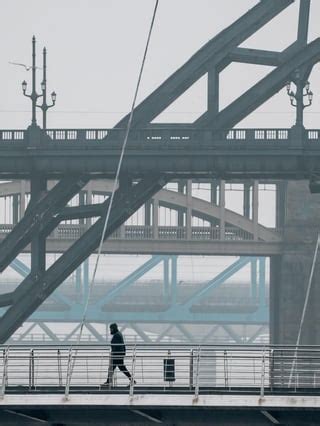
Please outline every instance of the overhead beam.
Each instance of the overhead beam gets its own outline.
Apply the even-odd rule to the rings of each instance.
[[[208,112],[204,113],[194,124],[198,127],[210,127],[218,129],[224,129],[231,128],[238,123],[275,94],[285,86],[291,75],[296,69],[305,65],[313,65],[320,60],[320,39],[318,38],[305,47],[287,57],[287,61],[275,69],[219,113],[220,114],[214,116]]]
[[[103,208],[104,204],[100,202],[99,204],[85,205],[76,206],[72,207],[66,207],[61,210],[55,217],[56,223],[60,223],[62,221],[66,220],[81,219],[88,218],[97,217],[101,216],[103,212]]]
[[[47,270],[40,276],[33,277],[29,275],[14,292],[14,302],[7,310],[0,320],[0,342],[5,342],[16,330],[42,303],[89,255],[99,246],[105,219],[103,216],[83,235]],[[160,176],[147,176],[134,186],[130,187],[119,188],[115,194],[113,207],[110,214],[108,226],[105,235],[105,239],[110,235],[123,223],[148,199],[161,189],[166,182],[166,180]],[[106,205],[110,202],[107,199]]]
[[[267,1],[261,1],[236,21],[212,39],[200,49],[183,65],[164,82],[139,105],[135,108],[132,121],[132,127],[141,127],[150,122],[183,93],[196,81],[206,73],[209,65],[212,66],[212,60],[216,65],[231,52],[235,48],[287,7],[294,2],[292,0],[269,0]],[[115,127],[126,127],[129,117],[128,113]]]
[[[229,58],[231,62],[236,62],[252,64],[261,65],[273,66],[277,66],[281,64],[281,53],[279,52],[263,50],[244,48],[240,48],[238,47],[229,54]]]

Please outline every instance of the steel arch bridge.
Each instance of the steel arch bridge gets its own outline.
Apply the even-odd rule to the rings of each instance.
[[[317,189],[320,166],[320,130],[314,129],[306,130],[303,125],[303,104],[301,98],[297,104],[297,124],[289,129],[233,129],[237,124],[291,81],[302,91],[313,67],[320,59],[320,38],[307,43],[310,0],[301,0],[297,40],[282,52],[240,48],[240,44],[294,2],[291,0],[263,0],[204,46],[135,109],[127,151],[106,236],[110,238],[121,227],[133,214],[153,197],[156,205],[160,202],[156,195],[168,181],[187,178],[187,187],[191,179],[219,179],[220,208],[216,209],[197,201],[198,214],[205,219],[219,219],[219,245],[228,233],[228,223],[238,222],[237,227],[252,235],[256,249],[262,247],[259,255],[269,254],[258,237],[264,233],[271,239],[271,233],[259,226],[256,215],[251,222],[226,211],[223,201],[223,187],[225,180],[281,179],[310,180],[312,189]],[[0,130],[0,175],[2,179],[30,179],[30,201],[24,214],[0,244],[0,272],[8,266],[31,244],[31,269],[18,287],[0,296],[0,305],[4,310],[0,323],[0,342],[7,340],[23,323],[98,246],[108,200],[101,203],[66,207],[67,203],[93,179],[114,177],[122,142],[129,116],[125,116],[114,129],[42,129],[34,124],[26,130],[16,129]],[[196,122],[181,126],[178,122],[166,126],[151,122],[205,73],[208,77],[208,109]],[[219,110],[219,75],[232,61],[273,66],[273,70],[223,110]],[[79,220],[97,218],[82,235],[79,227],[78,239],[49,268],[46,262],[46,249],[50,242],[49,235],[59,230],[59,224],[66,220]],[[174,195],[173,203],[183,210],[187,238],[192,237],[192,192],[188,191],[186,198],[180,194]],[[162,191],[163,203],[172,206],[168,192]],[[154,216],[150,221],[154,226],[153,232],[162,233]],[[270,256],[287,252],[275,247]],[[59,180],[52,189],[47,185],[50,179]],[[273,234],[275,246],[279,247],[279,237]],[[257,183],[253,183],[253,193],[257,194]],[[153,216],[157,215],[158,209],[152,208]],[[244,248],[241,254],[250,254]]]

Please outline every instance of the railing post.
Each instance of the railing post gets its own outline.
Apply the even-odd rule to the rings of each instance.
[[[7,347],[3,352],[4,362],[3,369],[3,373],[1,391],[0,398],[3,399],[5,394],[5,389],[7,384],[8,378],[8,363],[9,351],[9,347]]]
[[[199,391],[200,381],[199,379],[200,365],[201,347],[199,346],[197,355],[196,366],[196,380],[195,389],[194,400],[197,400],[199,395]]]
[[[29,365],[29,389],[33,389],[34,387],[34,350],[32,349],[30,350]]]
[[[227,352],[228,351],[224,350],[224,372],[225,386],[227,389],[228,385],[228,363]]]
[[[65,393],[65,400],[68,400],[69,398],[69,392],[71,380],[72,373],[73,369],[73,365],[72,361],[73,355],[72,347],[70,347],[68,357],[67,374],[66,378]]]
[[[59,387],[63,386],[62,385],[62,371],[61,360],[61,356],[60,349],[58,349],[57,352],[58,369],[58,379]]]
[[[189,386],[191,390],[193,386],[194,365],[194,361],[193,358],[194,354],[194,350],[192,348],[190,351],[190,358],[189,375]]]
[[[263,349],[262,357],[261,370],[261,383],[260,394],[260,398],[263,398],[264,396],[264,389],[265,371],[265,349]]]
[[[135,345],[133,350],[132,359],[132,366],[131,373],[132,375],[130,383],[130,398],[133,398],[134,392],[135,374],[136,356],[136,345]]]

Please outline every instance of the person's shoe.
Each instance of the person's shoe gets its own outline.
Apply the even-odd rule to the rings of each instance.
[[[110,382],[107,381],[103,383],[99,386],[102,387],[111,387],[111,386]]]

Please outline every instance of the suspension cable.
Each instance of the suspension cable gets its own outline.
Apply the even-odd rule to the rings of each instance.
[[[295,364],[297,360],[297,355],[298,347],[300,344],[301,335],[306,313],[306,310],[308,305],[312,284],[313,276],[319,248],[320,242],[320,232],[318,235],[315,249],[311,268],[305,299],[299,327],[298,336],[297,335],[296,346],[295,351],[292,363],[290,374],[288,385],[288,387],[290,387],[294,370]]]
[[[86,319],[88,307],[91,296],[92,291],[101,254],[107,228],[115,194],[117,187],[118,182],[123,159],[128,139],[129,134],[131,127],[135,106],[140,85],[145,63],[150,41],[153,28],[157,11],[159,0],[156,0],[153,13],[148,35],[143,57],[138,78],[130,113],[128,122],[119,160],[118,164],[108,207],[101,236],[99,247],[92,277],[88,290],[86,301],[84,308],[83,315],[81,323],[79,336],[78,339],[78,344],[81,339],[83,329]]]

